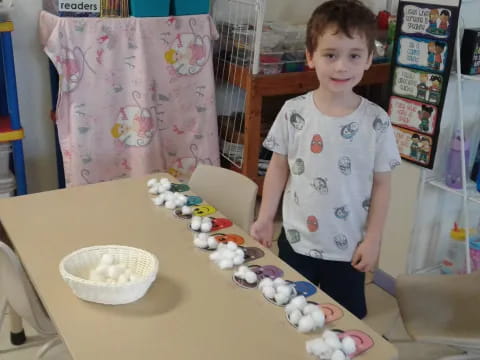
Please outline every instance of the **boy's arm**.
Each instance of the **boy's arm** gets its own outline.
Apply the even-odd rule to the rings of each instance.
[[[352,261],[352,265],[358,270],[363,272],[368,271],[373,271],[376,267],[380,251],[380,246],[388,209],[390,199],[391,179],[391,172],[378,172],[374,174],[371,200],[364,239],[358,246],[354,254]]]
[[[251,236],[265,246],[270,248],[273,238],[273,223],[274,219],[282,193],[285,187],[289,174],[289,169],[287,156],[278,154],[274,152],[270,161],[264,181],[261,206],[257,220],[252,226],[251,231]]]

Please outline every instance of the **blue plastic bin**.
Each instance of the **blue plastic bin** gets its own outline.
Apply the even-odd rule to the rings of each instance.
[[[173,14],[177,16],[187,15],[208,14],[210,9],[209,0],[173,0]]]
[[[137,17],[165,17],[170,15],[170,0],[130,0],[130,12],[132,16]]]

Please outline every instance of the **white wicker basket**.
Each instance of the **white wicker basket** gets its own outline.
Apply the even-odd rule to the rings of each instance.
[[[135,301],[143,297],[155,279],[158,271],[158,259],[152,254],[144,250],[127,246],[113,245],[108,245],[104,246],[96,246],[79,249],[64,257],[60,263],[59,268],[62,277],[71,288],[76,296],[84,300],[98,303],[114,305],[130,303]],[[106,284],[93,281],[88,279],[90,270],[97,267],[103,254],[111,254],[116,263],[124,263],[129,268],[138,276],[137,280],[122,284]]]

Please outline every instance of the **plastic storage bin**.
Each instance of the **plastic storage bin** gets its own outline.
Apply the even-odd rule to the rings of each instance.
[[[188,15],[208,14],[210,9],[210,5],[209,0],[173,0],[173,15],[177,16]]]
[[[8,177],[10,173],[9,164],[10,155],[11,151],[11,146],[9,142],[3,142],[5,143],[0,143],[0,179]]]
[[[169,16],[170,12],[170,0],[159,0],[155,1],[149,0],[130,0],[130,12],[132,16],[137,17],[164,17]]]
[[[15,195],[16,183],[14,175],[10,173],[5,177],[0,178],[0,198],[4,198],[11,197]]]

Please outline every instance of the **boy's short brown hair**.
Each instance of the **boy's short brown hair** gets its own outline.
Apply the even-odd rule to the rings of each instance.
[[[329,26],[333,26],[337,28],[337,32],[341,33],[351,38],[353,37],[352,32],[358,32],[366,38],[369,54],[374,51],[375,44],[374,44],[376,33],[376,18],[373,12],[359,0],[330,0],[317,7],[312,14],[307,25],[306,43],[307,51],[312,55],[317,47],[318,37],[322,35]]]

